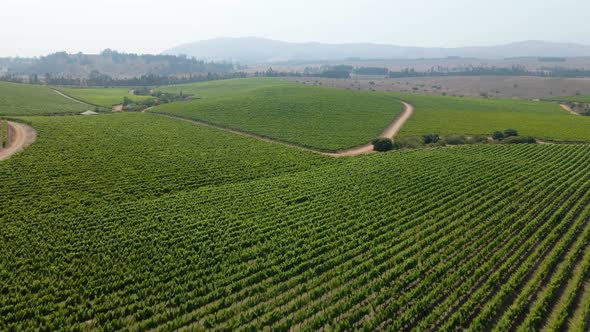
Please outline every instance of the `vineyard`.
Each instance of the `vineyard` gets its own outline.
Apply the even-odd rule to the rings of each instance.
[[[67,88],[59,87],[58,90],[63,93],[71,97],[93,105],[106,107],[110,107],[118,104],[122,104],[125,97],[137,101],[145,100],[151,98],[148,96],[137,96],[130,93],[130,89],[124,88]]]
[[[63,98],[50,89],[44,86],[40,86],[0,82],[0,116],[13,115],[52,115],[78,113],[84,110],[88,107],[70,100]]]
[[[427,133],[436,133],[444,135],[454,135],[472,134],[477,135],[488,134],[499,128],[515,128],[522,136],[530,136],[542,139],[560,141],[590,141],[590,118],[579,118],[571,115],[564,110],[556,103],[551,102],[501,99],[467,98],[419,95],[395,94],[398,98],[413,104],[416,108],[416,112],[400,132],[400,136],[420,136]]]
[[[26,118],[40,132],[40,140],[21,155],[0,164],[1,222],[0,329],[36,329],[191,329],[238,330],[331,328],[338,330],[371,329],[513,329],[568,328],[587,331],[590,312],[590,222],[590,146],[580,145],[497,145],[395,152],[348,159],[334,159],[149,114],[115,114],[96,117]],[[218,135],[226,147],[208,147],[206,143]]]
[[[189,93],[200,99],[187,102],[173,103],[157,107],[150,112],[163,113],[189,119],[199,120],[229,128],[236,129],[313,148],[332,151],[339,150],[367,143],[376,137],[401,113],[403,106],[396,98],[388,94],[340,90],[331,88],[311,87],[277,80],[261,79],[239,79],[221,82],[193,84],[189,90],[187,86],[162,89],[166,91]],[[235,88],[235,92],[228,91]]]
[[[334,158],[149,112],[139,113],[104,113],[94,116],[16,116],[37,131],[36,142],[0,165],[0,331],[160,330],[164,331],[355,330],[590,331],[590,144],[487,144],[394,151],[347,158]],[[399,98],[415,103],[416,110],[402,131],[408,136],[435,129],[464,132],[514,127],[527,136],[547,128],[549,118],[567,141],[588,136],[572,123],[570,132],[561,127],[572,117],[555,104],[523,101],[449,98],[348,91],[305,86],[269,79],[211,82],[161,88],[170,92],[191,94],[200,99],[167,104],[154,109],[167,115],[216,121],[303,144],[335,149],[368,141],[400,112]],[[11,104],[38,114],[48,114],[71,101],[61,97],[40,110],[44,87],[8,85],[0,88],[29,88],[9,96]],[[0,145],[4,139],[5,121],[0,121]],[[497,122],[484,123],[491,112],[497,115]],[[441,127],[422,115],[438,117]],[[257,127],[253,119],[268,119]]]

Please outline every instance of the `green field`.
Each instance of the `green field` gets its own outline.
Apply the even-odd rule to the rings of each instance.
[[[221,80],[198,83],[182,84],[158,87],[157,90],[164,92],[178,94],[180,93],[193,95],[194,98],[203,98],[226,97],[232,95],[247,94],[262,88],[266,88],[291,86],[292,83],[272,78],[248,78],[246,79],[241,79]]]
[[[137,101],[145,100],[151,98],[150,96],[137,96],[130,93],[128,88],[65,88],[59,87],[58,90],[67,95],[74,98],[96,106],[110,107],[114,105],[122,104],[124,97]]]
[[[568,113],[555,103],[527,101],[523,100],[468,98],[394,94],[399,98],[413,104],[416,110],[414,114],[402,129],[400,133],[401,136],[418,136],[428,133],[434,133],[446,135],[455,134],[490,134],[494,131],[509,128],[517,129],[520,135],[544,139],[560,141],[590,141],[590,118],[577,117]]]
[[[86,110],[89,107],[63,98],[47,87],[43,86],[30,85],[0,82],[0,115],[50,115],[76,113]]]
[[[590,331],[590,144],[489,144],[396,151],[348,158],[334,158],[148,112],[144,113],[111,113],[94,116],[26,116],[18,118],[36,128],[38,141],[0,164],[0,331],[147,331],[379,330]],[[360,93],[295,85],[273,80],[253,80],[250,89],[243,79],[216,83],[204,99],[167,105],[167,112],[218,116],[216,109],[229,121],[252,124],[244,113],[268,122],[259,130],[290,124],[280,118],[286,113],[308,140],[315,127],[311,120],[328,119],[340,129],[374,111],[403,97],[417,106],[414,117],[422,113],[440,118],[442,130],[469,130],[465,128],[512,127],[527,135],[535,122],[505,124],[510,120],[568,118],[581,120],[544,103]],[[315,136],[318,143],[348,139],[328,128],[330,136]],[[422,127],[410,127],[416,134],[432,123],[417,117]],[[25,109],[36,105],[36,98],[22,98]],[[498,115],[500,123],[485,123],[489,112]],[[28,86],[19,86],[18,95],[26,95]],[[343,108],[343,124],[335,124]],[[192,86],[191,94],[198,95],[198,85]],[[236,88],[235,97],[225,95]]]
[[[548,101],[561,102],[573,102],[590,103],[590,95],[576,95],[578,96],[573,96],[555,97],[544,99]]]
[[[191,119],[201,120],[230,128],[237,129],[309,147],[327,150],[338,150],[368,143],[382,132],[401,112],[403,108],[400,102],[390,95],[382,93],[357,92],[326,88],[304,86],[277,80],[260,79],[242,80],[208,83],[197,83],[187,92],[197,97],[203,95],[199,89],[203,84],[206,97],[202,99],[164,105],[155,108],[152,112],[164,113]]]

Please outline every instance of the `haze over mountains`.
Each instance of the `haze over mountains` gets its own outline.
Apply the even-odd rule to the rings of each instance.
[[[221,61],[237,61],[245,63],[265,63],[312,60],[341,60],[353,58],[370,59],[405,59],[463,57],[495,59],[499,58],[522,57],[577,57],[590,56],[590,45],[536,41],[527,41],[495,46],[448,48],[413,47],[368,43],[330,44],[313,42],[307,43],[293,43],[254,37],[242,38],[220,38],[195,42],[178,46],[163,52],[163,54],[194,56],[199,59]]]

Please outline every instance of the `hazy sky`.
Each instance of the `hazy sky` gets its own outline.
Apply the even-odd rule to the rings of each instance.
[[[590,44],[590,0],[311,0],[0,0],[0,56],[26,56],[43,55],[57,51],[96,53],[105,48],[137,53],[157,53],[182,43],[225,36],[229,37],[256,36],[295,42],[314,41],[335,43],[348,42],[371,42],[415,46],[441,46],[448,47],[497,44],[532,39]]]

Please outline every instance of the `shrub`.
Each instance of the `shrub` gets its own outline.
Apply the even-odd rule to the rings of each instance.
[[[437,143],[440,139],[439,135],[437,134],[427,134],[423,136],[423,140],[425,144]]]
[[[459,145],[466,144],[466,139],[464,136],[460,135],[453,135],[445,138],[446,144],[451,145]]]
[[[389,151],[393,149],[394,145],[392,139],[383,137],[379,137],[381,138],[377,138],[372,141],[373,149],[374,151],[381,152]]]
[[[495,140],[502,140],[504,137],[504,133],[499,131],[495,131],[497,132],[492,133],[492,138]]]
[[[411,149],[415,149],[420,148],[424,146],[423,140],[418,137],[405,137],[407,138],[402,138],[398,140],[396,140],[401,148]]]
[[[471,137],[470,137],[468,141],[469,144],[486,143],[489,141],[487,136],[483,135],[475,135]]]
[[[518,136],[518,134],[517,130],[513,129],[505,129],[503,133],[505,138],[510,137]]]
[[[536,143],[536,140],[532,137],[528,137],[510,136],[512,137],[508,137],[502,141],[504,142],[502,143],[509,144],[532,144]]]

